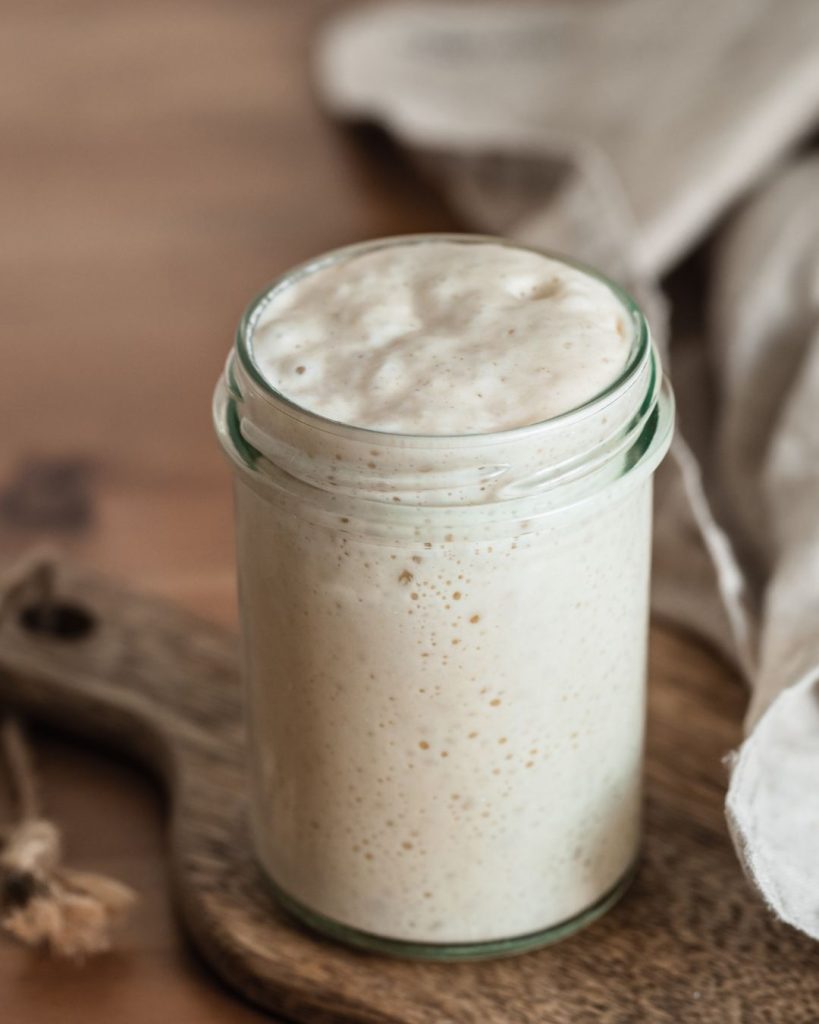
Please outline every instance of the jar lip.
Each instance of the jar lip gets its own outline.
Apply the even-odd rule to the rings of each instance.
[[[432,446],[504,443],[561,428],[600,410],[626,388],[638,373],[651,349],[650,331],[642,310],[627,291],[593,268],[555,252],[523,244],[498,236],[470,233],[420,233],[384,237],[340,247],[308,260],[285,272],[258,293],[244,310],[236,333],[235,350],[242,368],[263,397],[289,414],[317,428],[347,437],[385,445],[418,442]],[[600,392],[578,406],[550,418],[499,431],[462,434],[417,434],[382,430],[355,425],[327,417],[295,402],[269,383],[254,360],[252,343],[254,330],[262,312],[275,294],[303,277],[334,264],[372,251],[395,246],[429,243],[452,242],[462,244],[495,244],[548,257],[591,276],[609,288],[628,314],[634,330],[634,339],[627,363],[619,375]]]

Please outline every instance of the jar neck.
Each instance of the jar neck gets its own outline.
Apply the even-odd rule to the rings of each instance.
[[[659,417],[661,402],[669,403],[656,353],[652,345],[644,363],[626,388],[577,416],[569,415],[522,432],[463,438],[414,438],[332,426],[309,414],[300,415],[259,393],[230,359],[217,394],[217,416],[223,441],[231,457],[246,471],[262,475],[274,468],[320,491],[383,503],[442,507],[483,504],[546,495],[555,506],[566,503],[637,466],[663,439],[658,433],[669,412]]]

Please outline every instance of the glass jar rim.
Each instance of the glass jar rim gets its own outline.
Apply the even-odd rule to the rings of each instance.
[[[242,369],[260,396],[278,407],[280,411],[308,423],[314,428],[364,443],[369,440],[387,446],[394,444],[405,446],[414,442],[426,447],[465,447],[519,441],[530,436],[564,428],[574,420],[592,415],[608,404],[630,385],[650,354],[652,346],[650,331],[642,310],[627,291],[595,269],[561,254],[493,235],[455,232],[437,233],[432,232],[389,236],[343,246],[307,260],[284,272],[255,296],[244,310],[236,332],[235,352]],[[462,244],[493,244],[546,257],[593,277],[610,290],[628,315],[633,331],[633,340],[626,365],[614,380],[602,390],[579,405],[549,418],[498,431],[458,434],[430,434],[389,431],[356,425],[324,416],[294,401],[272,385],[259,368],[253,354],[253,332],[264,310],[274,296],[302,278],[343,261],[368,253],[396,246],[443,242]]]
[[[673,398],[643,313],[628,293],[595,271],[559,256],[554,257],[604,283],[614,294],[632,325],[631,347],[625,368],[605,389],[581,405],[549,419],[493,433],[413,435],[357,426],[324,417],[290,400],[270,384],[253,360],[252,333],[270,297],[293,281],[339,259],[393,245],[443,241],[498,244],[545,255],[536,249],[487,235],[429,234],[390,237],[348,246],[310,260],[281,276],[247,307],[238,328],[236,341],[214,395],[214,424],[224,450],[251,486],[280,501],[305,500],[314,514],[392,523],[407,515],[471,514],[539,516],[576,504],[627,475],[634,482],[654,469],[668,446],[673,425]]]

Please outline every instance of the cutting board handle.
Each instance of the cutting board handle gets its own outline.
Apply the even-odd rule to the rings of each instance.
[[[235,640],[227,634],[166,603],[133,592],[106,579],[53,560],[32,560],[27,576],[14,580],[14,596],[0,626],[0,701],[71,732],[101,740],[138,757],[177,794],[187,775],[205,770],[208,764],[241,762],[243,731]]]

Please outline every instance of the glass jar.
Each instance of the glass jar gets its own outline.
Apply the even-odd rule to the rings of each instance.
[[[403,955],[447,959],[494,956],[536,947],[571,933],[612,906],[634,873],[639,844],[653,471],[670,444],[674,404],[643,315],[630,298],[609,282],[634,330],[626,370],[602,393],[580,407],[544,422],[492,434],[445,437],[385,433],[334,422],[299,407],[270,387],[254,364],[253,329],[270,296],[307,274],[380,246],[422,244],[440,238],[470,246],[497,239],[452,235],[386,239],[336,251],[288,272],[252,303],[243,318],[213,405],[218,435],[235,468],[238,568],[251,774],[250,809],[255,853],[280,902],[309,926],[354,945]]]

